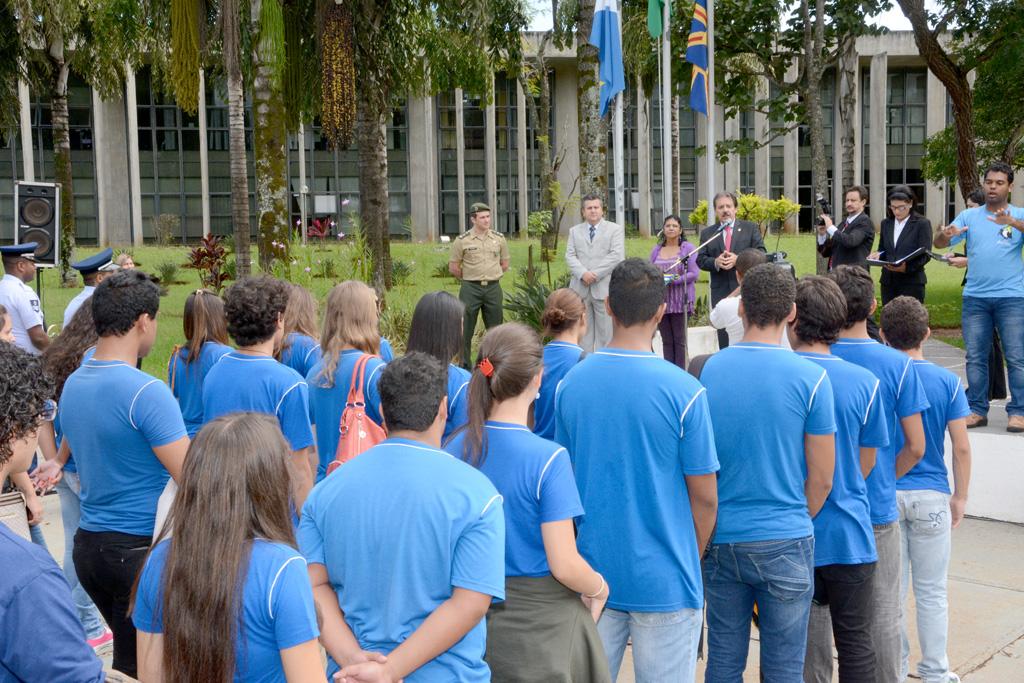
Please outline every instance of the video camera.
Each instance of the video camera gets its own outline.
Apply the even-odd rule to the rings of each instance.
[[[774,252],[767,253],[767,262],[776,265],[785,269],[796,279],[796,273],[795,268],[787,259],[789,253],[782,251],[776,251]]]
[[[817,219],[817,225],[824,225],[824,221],[821,217],[822,214],[830,216],[833,216],[832,206],[826,197],[819,193],[816,196],[816,200],[819,205],[820,209],[819,215]]]

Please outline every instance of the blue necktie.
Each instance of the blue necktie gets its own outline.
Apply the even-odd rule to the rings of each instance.
[[[592,242],[595,236],[596,231],[596,227],[594,225],[590,225],[589,230],[589,238],[591,242]]]

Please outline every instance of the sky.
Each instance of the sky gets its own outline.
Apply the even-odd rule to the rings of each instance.
[[[894,8],[878,16],[874,21],[875,25],[888,27],[892,31],[911,30],[910,23],[894,1]],[[551,26],[550,3],[536,0],[530,0],[536,11],[529,30],[539,31],[548,30]],[[929,9],[935,12],[939,5],[936,0],[926,0],[925,5]]]

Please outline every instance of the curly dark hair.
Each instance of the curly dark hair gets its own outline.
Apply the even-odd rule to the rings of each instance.
[[[881,327],[886,343],[897,350],[906,351],[919,347],[926,338],[929,330],[929,314],[924,305],[916,299],[908,296],[898,296],[884,306],[881,313]]]
[[[289,284],[266,275],[244,277],[226,290],[224,310],[227,321],[227,330],[239,347],[249,347],[266,341],[274,336],[279,320],[286,310],[290,294]]]
[[[38,427],[46,402],[53,396],[53,383],[45,372],[41,358],[28,353],[12,344],[0,343],[0,466],[5,465],[13,454],[13,444],[29,434]]]
[[[847,265],[842,265],[837,267],[830,273],[830,277],[836,282],[843,294],[847,305],[847,314],[845,328],[850,328],[855,324],[868,319],[872,312],[871,308],[874,301],[874,284],[868,271],[859,266]]]
[[[834,281],[824,276],[808,275],[798,281],[796,287],[796,297],[797,315],[794,327],[794,332],[800,341],[806,343],[823,343],[831,345],[837,341],[845,323],[847,306],[842,292]]]
[[[142,271],[131,269],[118,272],[106,278],[98,285],[89,302],[97,334],[102,337],[115,336],[122,336],[128,333],[143,314],[147,314],[155,320],[159,307],[159,287]]]
[[[59,401],[66,380],[80,365],[85,351],[96,344],[98,337],[92,313],[91,305],[82,305],[61,332],[45,350],[42,355],[46,371],[55,383],[55,398]],[[90,303],[87,299],[86,304]]]
[[[379,386],[381,406],[389,431],[403,431],[424,432],[430,427],[437,415],[440,404],[446,394],[447,372],[446,364],[429,354],[419,351],[413,351],[387,364],[381,375]]]
[[[789,271],[771,263],[764,263],[754,267],[744,275],[740,290],[741,303],[745,316],[745,323],[760,328],[768,328],[783,322],[790,316],[795,299],[796,289],[795,280]]]

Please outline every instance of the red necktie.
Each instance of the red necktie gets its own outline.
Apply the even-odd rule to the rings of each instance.
[[[726,227],[724,236],[725,250],[727,251],[731,251],[732,235],[732,225],[730,224]]]

